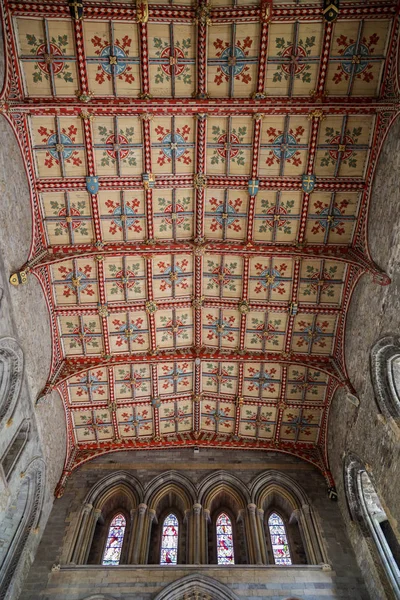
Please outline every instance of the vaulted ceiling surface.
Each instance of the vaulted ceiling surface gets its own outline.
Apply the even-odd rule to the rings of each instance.
[[[343,339],[347,306],[359,275],[369,271],[381,285],[390,281],[373,263],[368,252],[366,226],[371,182],[381,143],[398,109],[396,66],[399,21],[397,1],[341,1],[338,18],[332,21],[320,2],[263,2],[259,5],[218,0],[210,4],[102,2],[40,4],[4,2],[7,68],[2,107],[19,140],[30,180],[35,228],[30,259],[11,280],[22,282],[31,271],[41,280],[52,321],[53,361],[45,393],[57,388],[64,400],[68,431],[67,459],[58,494],[71,470],[90,458],[108,451],[197,445],[281,450],[302,457],[319,467],[332,487],[326,448],[329,406],[337,385],[350,387],[344,362]]]

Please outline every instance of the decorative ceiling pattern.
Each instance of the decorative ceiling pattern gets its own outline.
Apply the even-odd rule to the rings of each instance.
[[[343,347],[346,312],[355,283],[366,272],[383,286],[391,281],[374,263],[368,251],[366,226],[371,183],[379,151],[389,126],[399,112],[398,59],[399,4],[394,0],[348,1],[332,2],[291,0],[253,4],[240,0],[187,1],[158,3],[56,1],[50,4],[4,0],[3,9],[8,73],[0,104],[20,143],[31,188],[34,235],[29,260],[11,278],[12,284],[24,283],[32,272],[42,284],[52,323],[53,349],[51,372],[41,398],[56,388],[63,398],[68,430],[68,449],[64,472],[56,493],[61,494],[70,471],[91,458],[109,451],[194,446],[266,449],[291,453],[317,465],[333,488],[327,457],[326,440],[330,402],[338,385],[353,391],[347,375]]]

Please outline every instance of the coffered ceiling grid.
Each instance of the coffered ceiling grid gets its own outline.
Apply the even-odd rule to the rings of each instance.
[[[20,284],[33,272],[42,284],[51,319],[53,335],[52,368],[42,397],[55,388],[62,394],[67,418],[68,455],[57,493],[61,494],[70,471],[96,455],[116,450],[201,446],[268,449],[292,453],[318,466],[332,488],[326,448],[329,407],[338,384],[353,391],[346,372],[343,343],[347,307],[358,278],[368,271],[383,286],[391,281],[372,261],[368,250],[366,224],[372,178],[382,141],[399,110],[396,71],[400,3],[388,0],[369,3],[342,0],[337,20],[324,19],[322,2],[265,2],[255,6],[217,0],[213,3],[147,4],[88,2],[70,7],[64,0],[49,4],[3,2],[8,73],[2,96],[2,111],[13,127],[22,150],[31,187],[34,234],[29,260],[10,280]]]

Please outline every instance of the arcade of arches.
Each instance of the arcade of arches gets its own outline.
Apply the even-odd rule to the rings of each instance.
[[[400,600],[400,0],[57,0],[53,2],[0,0],[3,32],[0,155],[0,600],[279,600]]]

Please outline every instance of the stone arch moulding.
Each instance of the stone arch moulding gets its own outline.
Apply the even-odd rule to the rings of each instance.
[[[400,426],[400,336],[386,336],[379,340],[373,347],[371,351],[371,374],[376,400],[381,411],[385,417],[394,419],[398,426]]]
[[[16,340],[10,337],[0,338],[0,428],[9,421],[14,411],[21,389],[23,373],[23,353]]]
[[[200,484],[198,493],[199,503],[208,508],[213,499],[218,492],[220,488],[226,488],[234,493],[238,500],[238,504],[243,510],[251,501],[250,496],[247,490],[239,479],[228,472],[222,471],[217,471],[206,477]]]
[[[199,574],[185,576],[178,580],[167,586],[153,599],[156,600],[196,600],[238,600],[238,597],[225,585],[209,577]]]
[[[20,490],[27,485],[27,498],[24,504],[20,521],[14,533],[0,572],[0,600],[4,600],[17,570],[28,558],[26,544],[29,536],[39,525],[44,496],[46,469],[45,464],[42,458],[35,458],[29,464],[21,475],[22,481]]]
[[[172,484],[176,490],[181,490],[182,494],[182,500],[186,506],[185,508],[190,509],[195,504],[197,495],[195,487],[189,479],[182,474],[174,471],[168,471],[154,478],[147,487],[145,492],[144,503],[148,505],[151,508],[155,508],[160,499],[167,491]]]

